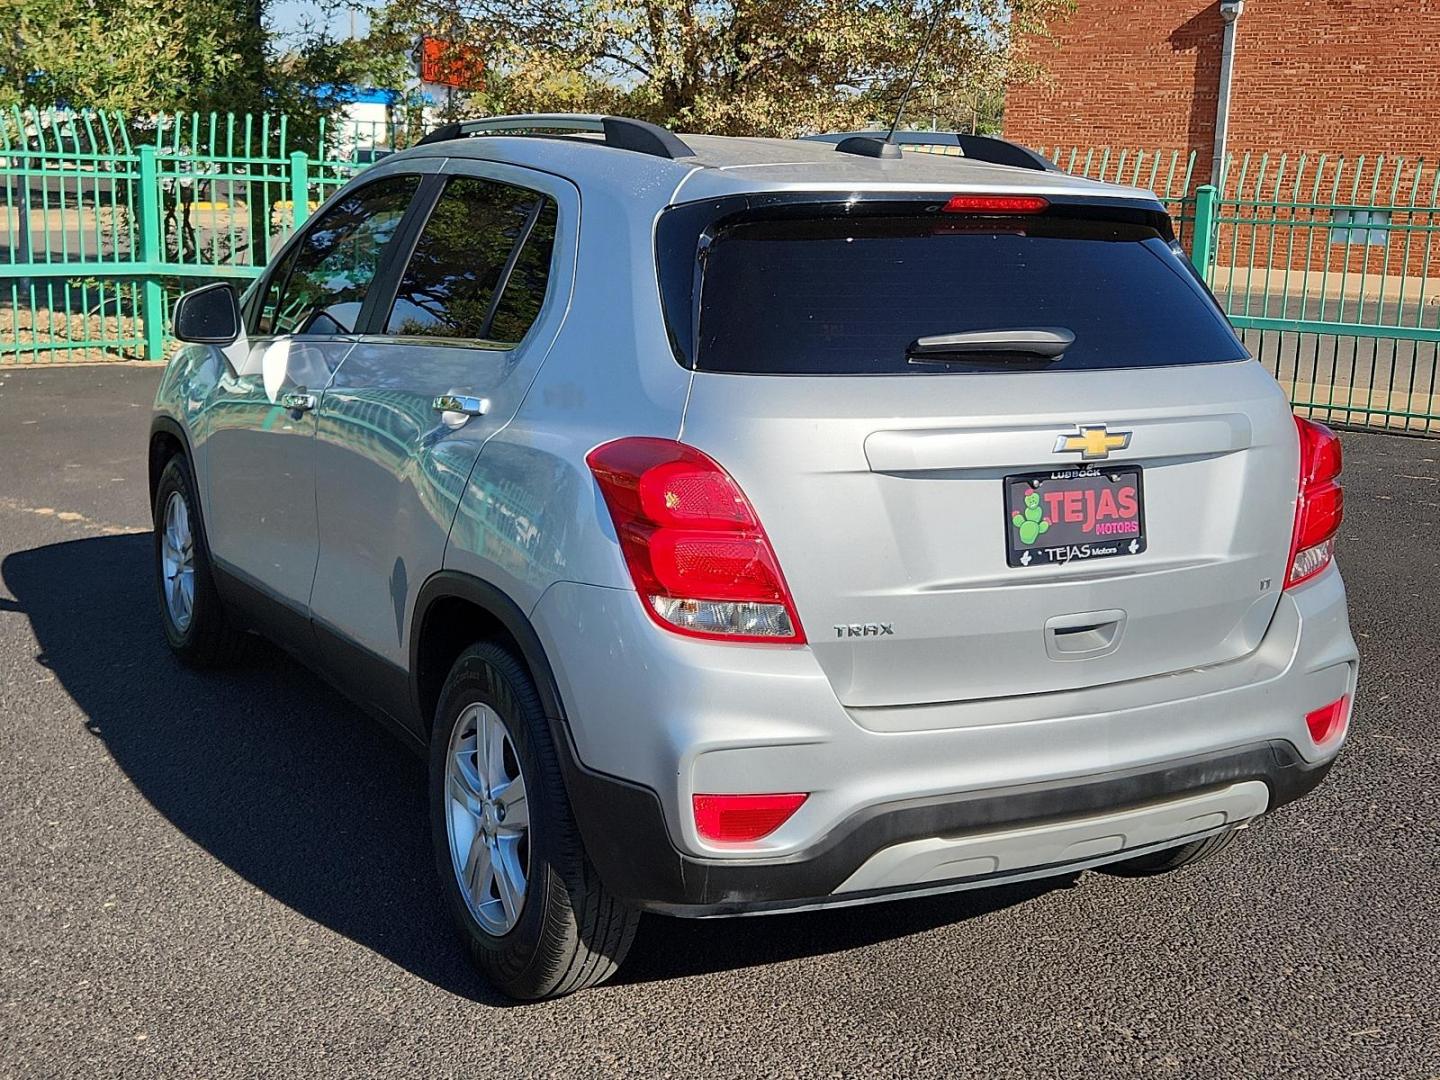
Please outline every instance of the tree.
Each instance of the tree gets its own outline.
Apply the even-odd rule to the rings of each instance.
[[[478,48],[487,59],[489,74],[485,88],[469,95],[464,107],[471,112],[571,111],[624,113],[681,129],[716,133],[791,136],[810,131],[848,129],[889,121],[940,0],[390,0],[376,21],[389,32],[433,35],[462,48]],[[1051,20],[1070,11],[1074,0],[958,0],[945,4],[913,101],[913,117],[971,129],[983,102],[993,102],[1009,82],[1031,77],[1036,70],[1011,47],[1020,37],[1043,36]]]
[[[287,113],[294,144],[304,145],[317,135],[321,118],[334,114],[344,103],[336,88],[355,84],[400,87],[408,80],[409,43],[378,33],[363,41],[337,40],[322,26],[310,24],[284,39],[271,32],[266,20],[272,0],[6,0],[0,7],[0,107],[15,105],[119,110],[139,119],[171,112]]]
[[[318,150],[324,123],[344,109],[347,87],[359,84],[402,88],[409,79],[409,42],[380,32],[363,41],[337,40],[321,25],[310,23],[282,39],[266,24],[270,0],[0,0],[0,106],[111,110],[126,117],[133,142],[170,141],[172,133],[182,151],[224,151],[225,143],[210,147],[204,114],[220,113],[220,138],[226,139],[224,113],[284,114],[288,144],[281,146],[278,124],[269,125],[269,144],[250,143],[239,153],[276,155],[290,149]],[[272,228],[271,191],[251,184],[243,197],[250,211],[249,246],[259,259],[267,252]],[[190,117],[169,129],[157,125],[160,114],[200,114],[198,145],[190,145]],[[186,209],[179,209],[177,248],[195,240]],[[177,210],[178,187],[167,186],[166,233]],[[131,189],[121,186],[118,197],[128,197]],[[339,6],[359,0],[328,0]]]
[[[205,95],[208,86],[222,85],[233,76],[239,60],[237,50],[227,48],[220,28],[201,5],[173,5],[160,0],[66,2],[62,0],[13,0],[0,11],[0,104],[50,106],[64,104],[115,109],[135,108],[143,98],[155,103],[152,108],[172,107],[179,98]]]

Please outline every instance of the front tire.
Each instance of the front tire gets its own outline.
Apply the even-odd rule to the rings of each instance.
[[[225,611],[214,583],[210,555],[191,468],[184,454],[176,454],[166,463],[157,485],[153,508],[155,573],[162,626],[169,646],[181,661],[195,668],[221,667],[239,658],[248,643],[248,637],[228,624]]]
[[[507,649],[485,642],[467,649],[457,660],[442,691],[431,741],[430,768],[431,823],[437,866],[446,900],[474,965],[504,994],[524,1001],[556,997],[600,983],[612,975],[631,946],[639,914],[608,894],[587,858],[569,805],[549,727],[534,684],[525,668]]]
[[[1238,836],[1238,831],[1232,828],[1214,835],[1174,847],[1152,852],[1130,859],[1102,866],[1096,869],[1108,874],[1124,877],[1145,877],[1167,873],[1198,863],[1216,856],[1230,847]]]

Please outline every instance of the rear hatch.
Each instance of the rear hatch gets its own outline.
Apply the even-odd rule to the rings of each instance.
[[[810,197],[680,208],[662,217],[658,236],[663,290],[677,356],[696,371],[681,438],[727,467],[753,502],[790,585],[808,641],[843,704],[859,707],[969,700],[1070,689],[1158,675],[1236,658],[1256,649],[1277,605],[1292,531],[1297,474],[1296,434],[1283,393],[1242,347],[1176,247],[1158,205],[1055,203],[1028,214],[948,211],[932,196],[837,204]]]

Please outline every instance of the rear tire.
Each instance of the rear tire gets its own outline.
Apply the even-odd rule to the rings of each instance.
[[[1145,877],[1168,873],[1209,859],[1221,853],[1232,845],[1238,836],[1238,831],[1232,828],[1212,836],[1177,846],[1153,852],[1131,859],[1105,865],[1097,868],[1102,872],[1121,877]]]
[[[216,668],[233,663],[249,649],[250,637],[229,625],[222,602],[215,587],[209,550],[192,473],[187,458],[179,453],[166,462],[157,485],[153,508],[154,536],[154,560],[160,616],[167,643],[181,661],[195,668]]]
[[[585,853],[567,796],[549,726],[529,671],[508,650],[484,642],[468,649],[457,659],[442,691],[431,739],[429,778],[432,834],[437,867],[447,903],[472,962],[496,988],[514,999],[536,1000],[561,996],[603,982],[619,967],[633,939],[640,914],[608,894]]]

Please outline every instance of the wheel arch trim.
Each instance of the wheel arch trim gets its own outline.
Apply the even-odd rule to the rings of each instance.
[[[147,441],[147,473],[149,485],[150,502],[153,505],[158,476],[152,456],[156,437],[163,434],[175,438],[180,444],[183,452],[189,461],[193,475],[195,467],[195,458],[189,434],[183,425],[171,415],[162,413],[156,415],[152,420]],[[195,497],[200,498],[198,490]]]
[[[420,663],[422,636],[427,614],[436,602],[448,599],[459,599],[479,607],[498,622],[515,642],[534,679],[547,719],[565,722],[567,718],[557,680],[541,640],[525,612],[510,596],[492,584],[470,574],[452,570],[441,570],[431,575],[419,589],[413,610],[409,646],[409,669],[412,703],[416,715],[428,731],[433,718],[426,714],[422,704]]]

